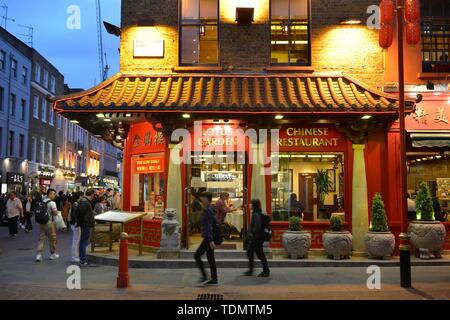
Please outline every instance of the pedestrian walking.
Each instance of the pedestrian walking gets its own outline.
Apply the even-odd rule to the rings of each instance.
[[[204,207],[204,211],[203,216],[201,222],[201,232],[203,240],[195,253],[194,257],[196,261],[198,267],[201,273],[201,277],[200,284],[205,285],[217,285],[218,283],[216,264],[214,254],[215,245],[214,240],[213,230],[216,224],[215,219],[215,213],[211,205],[212,198],[212,194],[209,192],[203,192],[200,196],[200,200]],[[211,275],[211,279],[208,279],[205,270],[202,260],[202,256],[206,251],[207,258],[210,268]]]
[[[56,252],[57,237],[56,230],[56,226],[54,221],[54,217],[58,214],[57,206],[55,201],[56,195],[56,189],[48,188],[46,195],[36,209],[36,222],[40,224],[39,233],[39,239],[38,243],[37,250],[36,262],[41,262],[43,250],[46,239],[49,241],[50,253],[50,259],[55,260],[59,258],[59,256]]]
[[[257,257],[261,260],[263,267],[263,271],[257,277],[270,277],[270,272],[265,254],[264,255],[263,245],[266,240],[266,235],[268,231],[270,220],[269,216],[262,212],[261,203],[259,199],[252,199],[251,202],[252,212],[252,216],[249,228],[248,236],[247,241],[247,254],[249,261],[249,267],[248,271],[243,274],[249,276],[253,275],[254,267],[254,254],[256,253]]]
[[[94,189],[87,189],[85,195],[80,199],[78,203],[77,214],[77,224],[81,229],[81,234],[79,248],[79,257],[81,266],[87,266],[88,264],[86,252],[86,248],[89,244],[90,237],[91,235],[91,231],[95,224],[93,211],[91,203],[94,199],[94,195],[95,193]]]
[[[77,211],[80,198],[80,194],[75,192],[72,196],[73,205],[72,204],[69,216],[69,221],[70,227],[72,231],[72,235],[71,258],[72,263],[80,263],[79,254],[79,247],[81,235],[81,229],[77,223],[78,214]]]
[[[71,208],[72,205],[70,201],[70,197],[66,195],[63,195],[62,202],[62,216],[66,226],[65,230],[68,231],[69,231],[69,215]]]
[[[15,239],[17,235],[18,231],[18,219],[23,217],[23,210],[22,203],[20,199],[16,197],[16,193],[12,191],[9,195],[9,199],[7,200],[6,207],[6,211],[8,222],[9,231],[10,237],[11,239]]]
[[[33,199],[31,195],[29,195],[25,206],[25,219],[26,223],[25,228],[25,232],[29,233],[30,232],[32,231],[32,221],[31,221],[33,206]]]

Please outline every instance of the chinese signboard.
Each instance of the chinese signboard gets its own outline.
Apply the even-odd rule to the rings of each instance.
[[[156,152],[165,152],[165,140],[162,132],[156,131],[150,123],[140,123],[132,126],[130,131],[131,147],[131,154],[140,154]]]
[[[150,157],[146,158],[138,158],[134,160],[134,165],[135,173],[155,173],[164,172],[164,157]]]
[[[445,96],[441,97],[443,98],[430,100],[425,100],[417,104],[414,112],[406,117],[406,126],[407,130],[450,130],[450,100]]]
[[[9,172],[7,174],[7,184],[23,184],[24,182],[24,174],[17,173],[13,173]]]

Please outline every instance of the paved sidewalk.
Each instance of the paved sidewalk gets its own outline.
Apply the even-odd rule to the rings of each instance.
[[[60,261],[49,261],[47,253],[44,261],[38,264],[34,260],[38,233],[35,231],[31,234],[20,233],[16,240],[8,240],[6,228],[0,228],[0,247],[2,251],[0,255],[0,299],[156,299],[196,299],[199,293],[222,293],[225,300],[246,299],[396,299],[450,299],[450,267],[412,267],[414,289],[407,290],[399,287],[399,267],[381,267],[381,290],[369,290],[366,286],[367,277],[366,268],[355,267],[351,268],[323,268],[319,267],[303,268],[272,268],[272,277],[267,279],[241,276],[244,269],[219,269],[220,286],[201,288],[195,286],[199,276],[197,269],[130,269],[131,289],[116,289],[115,284],[117,273],[117,267],[109,266],[95,266],[81,269],[81,290],[67,290],[66,283],[68,276],[66,269],[70,264],[69,253],[71,233],[59,233],[58,244],[61,257]]]

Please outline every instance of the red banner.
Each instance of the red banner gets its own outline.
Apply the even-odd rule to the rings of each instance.
[[[140,154],[161,152],[165,152],[165,140],[162,132],[156,131],[150,123],[143,123],[133,124],[130,129],[130,133],[129,133],[131,144],[131,154]]]
[[[137,173],[155,173],[164,172],[164,157],[150,157],[146,158],[140,158],[134,159],[134,172]]]

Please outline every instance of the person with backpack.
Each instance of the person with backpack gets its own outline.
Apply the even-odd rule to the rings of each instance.
[[[217,224],[215,220],[215,213],[211,205],[212,195],[210,192],[203,192],[199,198],[204,208],[204,212],[201,221],[201,232],[203,240],[194,255],[195,260],[201,273],[200,285],[218,285],[216,264],[214,254],[215,245],[219,244],[217,230]],[[211,279],[209,280],[206,274],[202,260],[202,255],[206,252],[208,262],[210,267],[211,275]]]
[[[69,221],[70,227],[72,231],[72,236],[71,259],[72,263],[80,263],[79,254],[79,248],[81,233],[81,228],[77,224],[77,220],[78,216],[77,212],[78,206],[78,202],[80,198],[80,193],[74,192],[72,198],[73,202],[70,211],[69,217]]]
[[[87,256],[86,253],[86,249],[89,244],[90,237],[91,235],[91,231],[95,224],[94,215],[91,203],[94,199],[95,193],[94,189],[87,189],[84,196],[78,201],[77,216],[77,224],[80,228],[81,234],[80,239],[79,250],[79,254],[80,266],[88,266]]]
[[[266,214],[262,212],[261,203],[259,199],[251,199],[252,212],[252,216],[249,228],[248,236],[247,241],[247,254],[249,261],[249,267],[248,271],[243,274],[249,276],[253,275],[254,265],[254,252],[257,256],[261,261],[263,266],[263,271],[257,277],[270,277],[270,272],[265,254],[264,255],[263,245],[265,241],[269,241],[272,233],[270,227],[270,217]]]
[[[54,220],[54,218],[58,213],[57,207],[55,202],[56,194],[56,189],[48,188],[46,195],[39,204],[36,208],[35,213],[35,219],[37,223],[39,223],[40,228],[39,233],[39,239],[38,243],[37,250],[36,262],[42,262],[42,254],[46,238],[48,239],[50,248],[50,259],[55,260],[59,258],[59,256],[56,252],[56,245],[57,241],[56,226]]]

